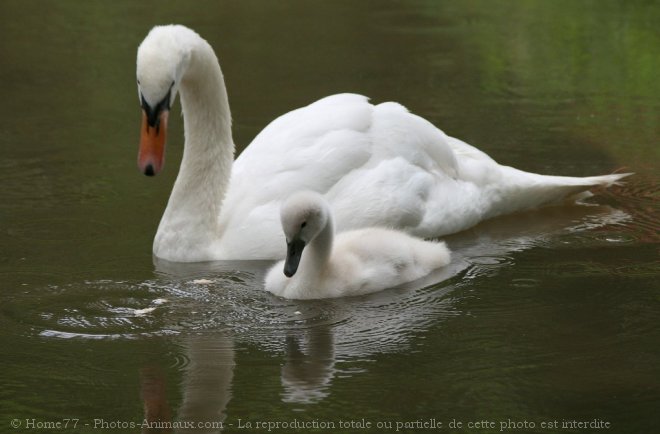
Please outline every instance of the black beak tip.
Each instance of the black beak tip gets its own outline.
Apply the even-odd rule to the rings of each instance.
[[[289,278],[295,275],[298,269],[301,258],[302,252],[306,244],[301,240],[295,240],[291,242],[287,242],[287,253],[286,258],[284,262],[284,271],[285,276]]]
[[[144,174],[147,176],[151,177],[155,175],[155,171],[153,166],[150,164],[148,164],[144,169]]]

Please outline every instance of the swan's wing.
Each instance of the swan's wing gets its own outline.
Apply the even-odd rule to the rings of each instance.
[[[310,189],[326,195],[336,215],[339,229],[372,226],[415,228],[425,216],[429,197],[439,181],[456,179],[459,172],[457,161],[446,135],[423,119],[411,114],[401,105],[387,102],[373,107],[364,96],[345,94],[327,97],[308,106],[288,113],[275,120],[260,133],[234,163],[231,184],[224,203],[221,224],[225,229],[224,244],[228,243],[227,237],[238,238],[248,230],[252,238],[262,238],[264,247],[282,236],[279,219],[279,203],[297,190]]]
[[[352,94],[340,94],[324,98],[308,106],[288,113],[278,118],[265,128],[243,152],[234,164],[234,179],[252,178],[266,173],[276,176],[293,172],[308,183],[313,179],[303,174],[309,169],[318,179],[307,187],[325,193],[346,174],[369,162],[373,163],[389,159],[401,158],[429,172],[442,171],[453,177],[457,176],[458,169],[456,157],[447,136],[427,121],[410,113],[402,106],[396,103],[384,103],[373,107],[364,96]]]
[[[368,132],[369,141],[374,144],[370,159],[364,164],[342,177],[326,194],[335,212],[338,231],[370,226],[394,227],[417,233],[420,226],[429,226],[426,222],[431,204],[438,200],[437,190],[443,190],[452,196],[444,199],[453,199],[461,171],[454,151],[449,144],[450,138],[426,120],[410,113],[401,105],[394,103],[385,103],[374,107],[371,126]]]
[[[250,195],[258,201],[283,199],[295,191],[302,189],[308,189],[325,193],[347,173],[365,164],[372,157],[372,145],[368,135],[372,120],[373,107],[366,98],[358,95],[343,94],[325,98],[305,107],[288,113],[278,118],[266,127],[243,152],[234,163],[231,190],[250,191]],[[258,191],[253,191],[256,183],[260,183]]]
[[[378,143],[378,147],[374,149],[374,159],[381,161],[389,159],[401,158],[427,172],[436,174],[441,173],[453,178],[458,177],[459,169],[455,153],[449,143],[450,138],[432,124],[419,116],[409,113],[406,108],[397,103],[387,102],[374,107],[372,124],[369,134],[373,143]]]

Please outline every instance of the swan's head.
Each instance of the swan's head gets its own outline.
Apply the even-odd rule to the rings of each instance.
[[[294,194],[285,201],[281,208],[281,220],[287,244],[287,253],[284,268],[284,274],[289,278],[296,273],[304,248],[329,224],[329,207],[322,195],[309,191],[305,191]]]
[[[162,169],[163,163],[169,111],[176,97],[182,78],[190,61],[192,41],[200,36],[186,27],[175,25],[154,27],[138,48],[137,57],[137,75],[138,95],[142,109],[141,137],[138,158],[138,167],[145,175],[152,176],[158,173]]]

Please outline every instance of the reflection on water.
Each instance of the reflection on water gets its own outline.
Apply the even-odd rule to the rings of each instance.
[[[182,393],[182,401],[174,417],[168,400],[166,375],[160,367],[151,365],[143,367],[140,371],[140,394],[144,409],[144,424],[142,433],[163,433],[167,432],[188,433],[213,433],[220,432],[225,418],[226,407],[231,397],[231,385],[234,367],[234,348],[232,340],[222,334],[206,335],[197,335],[191,334],[180,340],[186,355],[185,364],[176,368],[183,370]]]
[[[327,325],[315,328],[309,328],[301,333],[292,333],[286,337],[285,361],[281,371],[281,376],[283,389],[282,400],[286,402],[313,403],[321,400],[327,396],[329,387],[335,375],[334,367],[336,362],[333,334]]]
[[[368,296],[337,300],[297,301],[279,299],[262,290],[261,282],[270,262],[254,262],[179,264],[155,259],[158,278],[147,281],[92,281],[64,286],[43,286],[30,289],[13,301],[5,317],[26,329],[26,333],[48,338],[109,339],[138,339],[159,336],[174,336],[181,348],[172,367],[183,373],[180,387],[182,400],[173,413],[166,397],[165,377],[159,366],[144,366],[140,371],[142,396],[147,420],[171,419],[174,413],[174,420],[221,421],[226,417],[226,407],[231,395],[236,343],[253,345],[282,358],[280,395],[282,402],[308,404],[320,402],[327,397],[337,376],[361,374],[342,367],[346,362],[368,361],[381,354],[414,352],[413,340],[427,331],[429,327],[450,318],[467,314],[460,309],[461,294],[473,279],[494,277],[504,268],[517,267],[515,253],[530,249],[579,248],[580,244],[602,245],[628,243],[632,240],[599,236],[598,228],[621,226],[630,220],[629,214],[608,207],[591,205],[548,208],[492,220],[463,233],[448,237],[447,241],[453,253],[452,264],[422,280]],[[605,267],[594,264],[586,265],[596,270],[583,269],[578,262],[539,272],[560,275],[584,275],[608,272]],[[523,289],[539,286],[539,279],[515,278],[511,285]],[[491,314],[508,311],[511,300],[489,307]],[[38,291],[42,302],[37,306],[28,304],[33,291]]]
[[[237,420],[288,420],[295,418],[396,420],[437,418],[445,420],[602,418],[613,422],[612,432],[652,433],[659,392],[658,314],[660,306],[657,290],[660,186],[658,178],[660,100],[658,23],[660,8],[653,2],[410,2],[201,1],[196,8],[182,2],[0,2],[0,81],[4,82],[0,119],[0,340],[4,350],[0,372],[0,421],[81,417],[81,423],[124,420],[222,421],[225,432],[237,432]],[[451,134],[481,148],[502,163],[536,172],[581,176],[624,169],[637,173],[624,185],[597,192],[584,206],[554,207],[494,220],[446,238],[454,256],[451,264],[424,280],[364,297],[316,301],[285,301],[263,291],[261,281],[269,263],[174,264],[152,260],[150,249],[181,155],[181,122],[172,122],[167,168],[158,179],[146,179],[134,169],[139,111],[135,93],[135,49],[151,25],[178,21],[197,29],[216,48],[227,80],[238,152],[275,116],[329,94],[346,91],[367,94],[376,102],[397,100]]]
[[[178,420],[189,421],[222,421],[226,418],[225,409],[231,396],[231,388],[234,366],[234,348],[232,338],[220,334],[216,334],[209,336],[202,335],[196,336],[187,336],[184,343],[189,361],[189,364],[185,367],[182,385],[183,399],[178,414]],[[196,428],[180,432],[199,432]],[[209,432],[217,432],[217,429]]]
[[[150,427],[161,422],[172,422],[172,412],[167,398],[166,379],[165,373],[157,366],[146,366],[140,370],[140,396],[144,406],[144,418],[148,423]],[[142,433],[171,432],[171,430],[161,430],[147,428],[142,429]]]

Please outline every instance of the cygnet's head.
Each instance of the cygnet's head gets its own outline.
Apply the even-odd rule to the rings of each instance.
[[[148,176],[152,176],[159,172],[163,166],[165,141],[167,129],[167,120],[170,109],[174,102],[183,76],[190,62],[192,47],[200,37],[193,31],[183,26],[177,25],[155,26],[142,42],[138,49],[136,66],[138,95],[143,112],[142,116],[141,137],[138,164],[140,170]]]
[[[315,192],[303,191],[290,196],[283,204],[281,208],[281,220],[287,244],[287,255],[285,260],[284,273],[288,278],[296,273],[304,247],[312,241],[328,224],[329,216],[329,207],[323,196]]]

